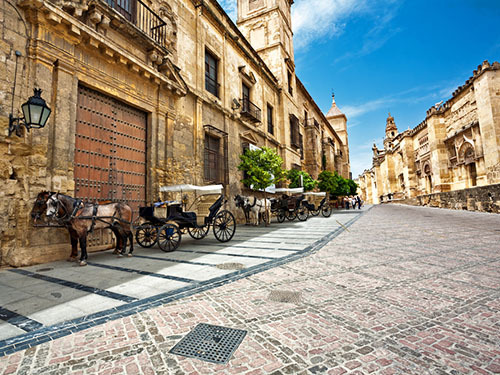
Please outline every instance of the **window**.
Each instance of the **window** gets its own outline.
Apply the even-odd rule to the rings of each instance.
[[[267,108],[267,117],[268,133],[274,135],[273,116],[273,107],[271,107],[268,103]]]
[[[290,115],[290,129],[291,141],[291,145],[295,147],[300,148],[300,138],[299,140],[300,135],[299,130],[299,123],[298,118],[294,115]]]
[[[244,101],[249,101],[250,99],[250,90],[249,86],[247,86],[244,82],[242,85],[242,97]]]
[[[292,74],[289,70],[288,72],[288,91],[293,97],[292,77]]]
[[[221,166],[219,165],[220,161],[220,138],[215,137],[205,133],[205,143],[204,166],[204,178],[208,181],[219,182],[219,171]]]
[[[205,53],[205,87],[207,91],[211,93],[217,97],[219,97],[219,93],[218,74],[217,75],[218,69],[218,61],[210,52],[206,50]]]

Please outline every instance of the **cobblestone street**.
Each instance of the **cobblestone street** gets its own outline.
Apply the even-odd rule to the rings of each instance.
[[[349,227],[323,246],[303,257],[235,281],[227,280],[219,286],[155,307],[0,357],[0,374],[248,374],[416,374],[500,374],[500,215],[407,206],[377,205],[350,223]],[[227,364],[215,364],[172,354],[168,351],[200,322],[244,330],[248,333]],[[319,219],[306,222],[313,231]],[[306,236],[308,228],[300,228]]]

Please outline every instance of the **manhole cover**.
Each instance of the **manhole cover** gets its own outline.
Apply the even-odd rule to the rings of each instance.
[[[246,335],[247,331],[202,323],[200,323],[168,352],[187,357],[196,358],[207,362],[225,364],[227,363],[234,352],[238,347]]]
[[[220,264],[216,265],[217,268],[225,270],[241,270],[245,268],[245,267],[243,264],[239,263],[222,263],[224,264]]]
[[[301,292],[289,291],[283,291],[275,290],[270,292],[270,294],[268,298],[270,301],[288,303],[299,303],[301,299]]]
[[[53,268],[43,268],[36,270],[36,272],[44,272],[53,270]]]

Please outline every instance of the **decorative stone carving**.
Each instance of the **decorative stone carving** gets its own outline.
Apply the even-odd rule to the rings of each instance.
[[[175,19],[175,15],[172,10],[170,6],[167,2],[162,1],[159,5],[158,10],[159,15],[166,24],[162,31],[165,36],[167,48],[176,50],[177,34],[177,23]]]

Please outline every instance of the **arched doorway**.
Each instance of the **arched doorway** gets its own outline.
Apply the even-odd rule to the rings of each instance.
[[[427,194],[431,194],[432,193],[433,183],[432,178],[430,165],[428,163],[424,165],[425,184],[426,192]]]
[[[467,174],[467,187],[472,187],[477,185],[477,173],[475,159],[475,153],[473,148],[471,147],[470,147],[465,150],[464,157],[464,161],[466,166]]]

